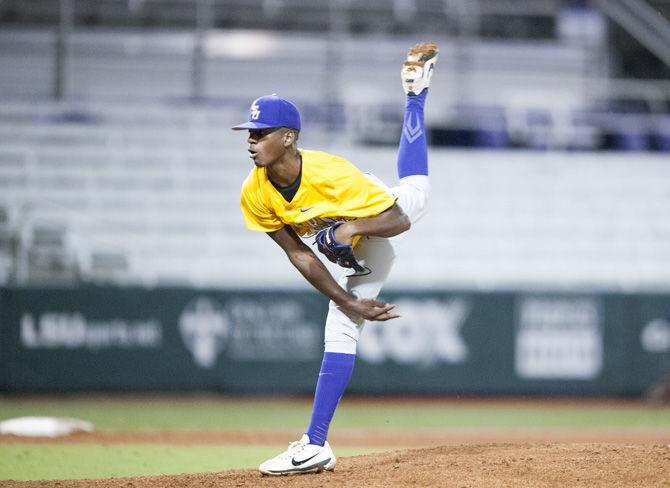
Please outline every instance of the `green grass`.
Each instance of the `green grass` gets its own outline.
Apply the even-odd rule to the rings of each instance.
[[[185,446],[161,446],[137,444],[102,445],[76,444],[71,445],[17,444],[0,445],[0,480],[72,479],[122,477],[215,471],[257,467],[260,462],[277,454],[277,448],[264,446],[229,446],[225,447]],[[338,449],[338,455],[347,456],[369,453],[372,449],[352,448]]]
[[[310,404],[306,402],[255,400],[226,401],[124,400],[99,401],[81,400],[7,401],[0,403],[0,420],[20,416],[37,415],[74,417],[92,421],[98,431],[242,431],[265,430],[286,431],[303,429],[310,416]],[[485,402],[469,404],[439,403],[415,403],[403,404],[379,403],[372,406],[344,400],[338,409],[335,420],[336,428],[397,429],[483,428],[545,428],[670,427],[670,408],[651,408],[635,404],[624,404],[613,407],[608,405],[552,404],[548,403],[509,405],[492,401],[489,407]]]

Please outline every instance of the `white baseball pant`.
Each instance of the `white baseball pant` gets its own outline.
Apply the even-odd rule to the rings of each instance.
[[[356,297],[373,299],[377,297],[392,268],[401,241],[406,234],[406,232],[390,238],[372,237],[362,238],[355,247],[355,253],[357,260],[371,269],[371,273],[364,276],[349,276],[353,270],[345,270],[337,283]],[[325,326],[325,352],[356,354],[357,343],[366,320],[358,316],[351,317],[331,300]],[[397,202],[413,224],[425,215],[430,189],[428,175],[413,175],[401,179],[398,186],[389,188],[390,192],[397,197]],[[386,188],[386,185],[373,175],[367,175],[376,183]]]

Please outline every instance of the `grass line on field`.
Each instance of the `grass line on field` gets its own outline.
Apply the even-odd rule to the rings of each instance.
[[[195,401],[191,402],[171,400],[157,401],[127,400],[71,400],[23,401],[13,400],[0,402],[0,420],[21,416],[58,416],[79,418],[93,422],[97,430],[105,432],[158,431],[217,431],[300,430],[305,428],[310,416],[310,402],[256,400],[234,401]],[[658,428],[670,428],[670,408],[648,408],[640,405],[608,406],[549,404],[545,401],[542,405],[524,404],[516,405],[489,403],[458,405],[452,403],[402,404],[396,405],[384,403],[371,406],[356,402],[348,403],[344,400],[336,414],[333,426],[343,429],[408,429],[497,428]]]

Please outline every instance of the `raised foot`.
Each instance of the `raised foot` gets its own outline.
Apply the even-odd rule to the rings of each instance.
[[[436,43],[418,43],[409,51],[401,71],[401,76],[405,93],[409,95],[418,95],[425,89],[429,87],[437,57],[439,51]]]

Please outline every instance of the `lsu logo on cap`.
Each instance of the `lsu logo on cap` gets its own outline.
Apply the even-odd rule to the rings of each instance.
[[[259,107],[257,103],[253,103],[250,109],[250,113],[252,121],[253,120],[257,120],[259,117],[261,112]]]

